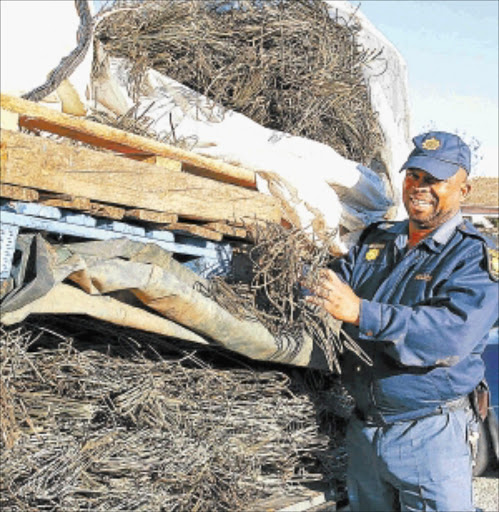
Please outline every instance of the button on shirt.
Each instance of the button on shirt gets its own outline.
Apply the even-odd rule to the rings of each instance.
[[[373,225],[366,230],[357,245],[343,258],[335,261],[331,267],[362,299],[359,326],[344,324],[348,334],[355,338],[372,359],[373,365],[369,366],[351,354],[346,355],[343,363],[345,384],[356,400],[358,408],[365,417],[371,416],[389,422],[416,418],[432,412],[442,403],[469,394],[483,377],[484,367],[481,355],[485,346],[486,335],[498,317],[498,283],[492,279],[487,266],[487,240],[470,224],[464,221],[458,213],[414,247],[408,248],[408,221]]]

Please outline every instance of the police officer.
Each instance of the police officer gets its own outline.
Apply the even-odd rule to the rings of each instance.
[[[469,194],[470,149],[457,135],[434,131],[415,137],[413,150],[404,166],[403,201],[408,214],[407,221],[374,224],[366,229],[358,242],[347,255],[322,272],[320,281],[309,301],[324,308],[335,318],[344,322],[344,328],[370,356],[373,365],[368,365],[351,354],[344,359],[344,383],[356,401],[356,408],[348,425],[346,442],[349,459],[347,479],[351,511],[473,511],[470,434],[474,421],[468,397],[484,376],[484,364],[481,357],[487,334],[498,316],[498,285],[491,266],[497,254],[480,233],[461,217],[460,203]]]

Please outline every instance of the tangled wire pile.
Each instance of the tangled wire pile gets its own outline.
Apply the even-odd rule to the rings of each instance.
[[[244,510],[267,496],[298,493],[297,484],[313,480],[333,481],[344,476],[344,454],[341,443],[342,420],[332,414],[352,406],[335,385],[315,379],[314,383],[304,374],[289,375],[271,368],[249,369],[244,361],[211,351],[201,357],[192,350],[159,337],[76,317],[64,319],[38,317],[33,324],[2,331],[0,340],[1,372],[1,448],[0,507],[6,512],[35,510],[66,511],[185,511]]]
[[[357,27],[354,20],[332,19],[323,0],[206,0],[201,2],[197,0],[129,1],[117,3],[97,25],[96,34],[111,55],[128,59],[133,63],[130,85],[132,96],[138,96],[142,75],[149,66],[212,99],[218,104],[242,113],[265,127],[309,138],[329,145],[345,157],[368,165],[383,144],[376,114],[372,110],[362,68],[381,56],[379,51],[366,51],[356,41]]]
[[[208,293],[211,298],[237,317],[262,323],[277,339],[288,338],[300,340],[304,333],[308,334],[323,352],[330,370],[337,373],[341,373],[339,357],[346,350],[352,351],[369,364],[369,359],[356,342],[341,329],[341,324],[321,309],[305,301],[304,297],[307,292],[306,286],[312,286],[317,282],[319,270],[326,267],[331,260],[328,243],[318,244],[301,229],[287,229],[278,224],[268,223],[258,223],[249,227],[252,244],[246,249],[248,272],[240,272],[241,262],[233,265],[234,273],[226,277],[215,277],[211,281]]]

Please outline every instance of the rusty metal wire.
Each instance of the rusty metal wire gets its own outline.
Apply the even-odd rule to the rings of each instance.
[[[345,460],[342,444],[343,422],[331,412],[347,404],[330,376],[323,374],[318,377],[304,370],[278,371],[267,366],[258,368],[233,355],[202,347],[198,351],[164,338],[78,317],[60,318],[51,316],[16,328],[2,329],[0,340],[0,378],[6,394],[2,393],[0,504],[3,511],[168,511],[242,511],[270,496],[299,494],[302,484],[311,481],[332,483],[343,478]]]
[[[313,307],[304,303],[300,282],[306,269],[308,280],[313,280],[318,270],[327,265],[331,257],[327,243],[319,245],[302,229],[287,229],[278,224],[260,222],[246,226],[252,242],[239,250],[246,257],[251,270],[241,277],[238,272],[239,262],[234,264],[233,273],[227,277],[217,277],[212,280],[210,294],[215,300],[226,307],[232,314],[260,321],[275,335],[281,334],[285,329],[294,328],[296,324],[300,324],[304,310],[311,311]]]
[[[129,87],[132,98],[138,98],[145,69],[151,67],[171,77],[224,106],[242,113],[264,126],[284,132],[306,137],[329,145],[345,157],[368,165],[383,143],[376,113],[372,109],[362,69],[380,57],[381,51],[368,51],[360,46],[356,38],[358,28],[353,19],[332,18],[323,0],[241,0],[237,2],[226,0],[187,0],[135,1],[117,2],[97,23],[96,35],[111,55],[128,58],[133,65]]]
[[[86,116],[86,119],[126,131],[127,132],[154,139],[158,139],[158,134],[153,130],[151,128],[152,121],[147,116],[147,110],[138,115],[136,111],[138,106],[131,107],[125,114],[119,116],[94,109],[90,109]],[[95,146],[89,146],[93,149],[96,149]]]
[[[278,339],[292,338],[296,341],[302,338],[304,332],[309,335],[323,352],[330,370],[341,374],[340,356],[346,349],[353,352],[368,363],[368,358],[355,341],[341,329],[341,323],[335,320],[320,308],[304,301],[304,287],[311,286],[316,280],[320,269],[326,267],[332,259],[327,242],[319,244],[302,229],[287,229],[276,223],[256,223],[248,227],[252,243],[243,249],[252,270],[241,276],[237,275],[239,263],[234,265],[234,273],[226,277],[216,277],[211,280],[209,289],[204,292],[235,316],[247,320],[254,320],[261,323]],[[329,236],[334,239],[334,232]]]

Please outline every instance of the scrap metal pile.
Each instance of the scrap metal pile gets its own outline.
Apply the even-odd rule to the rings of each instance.
[[[290,496],[299,492],[299,484],[310,481],[334,482],[343,478],[345,458],[341,443],[342,420],[337,415],[349,413],[351,402],[333,378],[307,371],[258,366],[227,352],[191,348],[156,336],[77,317],[35,317],[32,323],[2,330],[0,341],[1,371],[1,509],[7,512],[31,510],[72,511],[181,511],[246,510],[263,498],[278,495]]]
[[[362,74],[362,68],[378,58],[381,52],[364,50],[356,41],[357,27],[353,19],[332,18],[323,0],[247,0],[235,2],[228,0],[212,0],[200,2],[196,0],[133,1],[113,2],[112,9],[97,25],[96,34],[111,56],[128,58],[133,65],[130,81],[133,97],[138,95],[145,70],[151,67],[230,109],[240,112],[263,126],[325,143],[346,158],[368,164],[383,144],[377,117],[370,103],[368,89]]]
[[[256,192],[254,172],[139,137],[4,96],[1,107],[18,115],[16,130],[4,130],[6,158],[2,153],[2,197],[62,209],[51,223],[94,222],[87,216],[100,214],[114,229],[131,227],[141,234],[135,242],[102,238],[102,242],[62,241],[36,235],[17,264],[40,263],[43,290],[9,314],[27,310],[0,332],[0,440],[1,446],[0,505],[4,511],[180,511],[247,510],[269,497],[300,495],[304,483],[319,482],[331,489],[344,479],[343,425],[353,405],[334,375],[341,372],[340,355],[348,349],[365,358],[354,341],[341,334],[340,325],[304,301],[300,282],[306,264],[310,280],[329,260],[328,244],[317,245],[300,229],[281,228],[282,213],[278,201]],[[350,20],[332,19],[321,0],[232,1],[165,0],[116,2],[97,25],[97,36],[112,56],[125,57],[133,63],[132,88],[137,94],[146,68],[154,68],[228,108],[241,112],[263,126],[326,143],[347,159],[368,163],[382,145],[379,127],[371,107],[361,68],[378,56],[355,43],[356,26]],[[223,278],[203,279],[172,257],[188,233],[210,248],[223,241],[234,254],[233,272]],[[134,120],[132,111],[119,121],[126,130],[151,136],[145,116]],[[73,138],[92,147],[80,147],[19,132],[18,128]],[[142,239],[151,234],[172,247],[164,251]],[[94,318],[87,320],[66,313],[88,313],[91,304]],[[190,175],[192,168],[208,170],[207,177]],[[123,325],[147,325],[150,332],[128,328]],[[22,203],[10,218],[25,217]],[[249,261],[248,274],[241,277],[244,257]],[[174,327],[185,336],[162,332]],[[35,276],[27,272],[26,289]],[[144,162],[118,156],[144,157]]]
[[[308,236],[303,230],[297,229],[290,230],[279,225],[270,223],[265,224],[259,223],[248,228],[252,244],[246,247],[247,267],[243,272],[235,263],[231,275],[211,278],[208,292],[209,296],[236,317],[261,323],[278,339],[286,338],[300,340],[305,332],[311,337],[314,343],[323,353],[329,370],[341,375],[340,357],[347,350],[354,352],[360,358],[368,361],[367,355],[361,350],[357,343],[341,329],[341,324],[320,308],[306,302],[305,297],[308,292],[307,286],[312,286],[316,283],[319,269],[327,267],[332,258],[328,244],[320,244]]]

